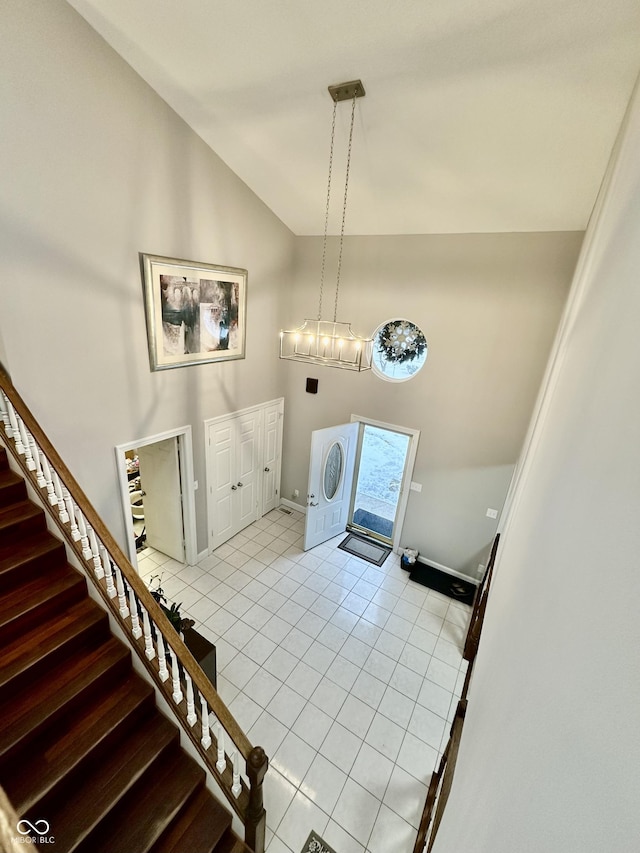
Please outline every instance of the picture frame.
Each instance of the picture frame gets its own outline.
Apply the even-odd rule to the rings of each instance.
[[[142,253],[141,260],[150,366],[153,371],[245,358],[246,330],[247,270],[238,268],[189,261]]]

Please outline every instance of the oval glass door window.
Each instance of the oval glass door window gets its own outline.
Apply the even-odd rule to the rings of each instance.
[[[424,365],[427,355],[427,342],[424,334],[418,326],[402,317],[387,322],[378,327],[373,336],[373,346],[372,367],[375,374],[385,380],[399,382],[408,380],[417,374]]]
[[[344,454],[343,449],[340,443],[336,441],[330,448],[325,461],[323,479],[323,487],[325,499],[330,502],[335,496],[338,490],[342,477],[344,465]]]

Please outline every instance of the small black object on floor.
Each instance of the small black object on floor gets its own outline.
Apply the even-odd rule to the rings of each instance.
[[[391,538],[393,529],[393,522],[366,510],[361,509],[357,509],[353,517],[354,523],[362,527],[386,537]]]
[[[354,533],[349,533],[345,539],[338,546],[338,548],[380,567],[391,552],[391,548]]]
[[[463,603],[472,605],[477,587],[472,583],[423,563],[415,562],[410,567],[410,579]]]
[[[313,831],[311,831],[302,849],[301,853],[335,853],[334,849],[329,845]]]

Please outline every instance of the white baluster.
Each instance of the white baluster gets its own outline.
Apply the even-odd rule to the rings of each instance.
[[[35,462],[36,478],[37,483],[40,488],[45,487],[46,481],[43,472],[39,449],[33,436],[29,433],[29,442],[33,458]]]
[[[4,424],[5,432],[8,438],[13,438],[13,431],[9,415],[8,404],[8,399],[2,391],[0,391],[0,416]]]
[[[24,448],[25,462],[28,470],[33,471],[36,467],[29,442],[29,435],[25,425],[22,419],[18,417],[18,423],[23,446]]]
[[[71,536],[74,541],[80,541],[81,535],[76,522],[74,504],[69,492],[63,485],[62,489],[63,497],[69,519]]]
[[[221,775],[226,768],[226,760],[224,743],[225,739],[225,732],[220,722],[218,722],[217,743],[217,757],[216,768]]]
[[[189,673],[185,672],[185,678],[187,690],[187,721],[191,727],[197,722],[197,716],[195,712],[195,705],[193,684]]]
[[[94,572],[97,579],[103,578],[105,574],[101,560],[99,550],[98,541],[93,528],[89,527],[89,538],[94,568]]]
[[[14,439],[16,451],[17,451],[19,455],[24,455],[24,446],[23,446],[15,410],[11,402],[7,400],[8,413],[11,426],[12,436]]]
[[[119,606],[119,612],[123,619],[129,616],[129,609],[127,605],[123,580],[121,571],[119,567],[115,564],[116,588]]]
[[[92,556],[92,552],[89,544],[87,526],[82,512],[76,504],[75,511],[76,509],[76,518],[79,531],[83,557],[85,560],[89,560]]]
[[[241,792],[242,788],[240,781],[239,758],[239,754],[237,748],[233,755],[233,783],[231,789],[232,794],[237,798]]]
[[[53,506],[57,504],[57,499],[53,482],[52,472],[46,456],[42,452],[42,464],[49,504]]]
[[[171,648],[172,668],[172,676],[173,694],[172,694],[174,701],[178,704],[183,700],[183,694],[181,688],[179,670],[177,656],[174,650]]]
[[[117,594],[113,579],[112,566],[110,558],[105,546],[101,544],[102,556],[102,560],[104,571],[104,575],[106,582],[106,587],[107,593],[110,598],[115,598]]]
[[[137,602],[133,588],[129,585],[129,600],[132,631],[133,636],[137,639],[142,636],[142,629],[140,625],[137,606]]]
[[[201,743],[204,749],[208,749],[211,745],[212,741],[210,734],[209,721],[209,710],[205,699],[200,693],[202,730]]]
[[[155,628],[156,634],[156,640],[159,668],[159,676],[162,682],[166,682],[169,677],[169,673],[167,667],[164,637],[156,624],[152,623]]]
[[[69,519],[65,505],[64,500],[61,482],[55,469],[53,469],[52,474],[54,488],[59,514],[60,521],[64,524],[68,523]]]
[[[147,610],[143,607],[142,611],[143,617],[143,630],[145,646],[145,655],[149,661],[155,657],[155,650],[153,644],[151,629],[150,620]]]

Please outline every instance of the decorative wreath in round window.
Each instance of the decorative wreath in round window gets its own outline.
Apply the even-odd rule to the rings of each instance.
[[[423,366],[427,356],[427,342],[424,334],[417,325],[403,318],[397,318],[389,321],[378,327],[373,337],[373,354],[372,363],[374,372],[383,378],[392,381],[405,381],[413,377]]]

